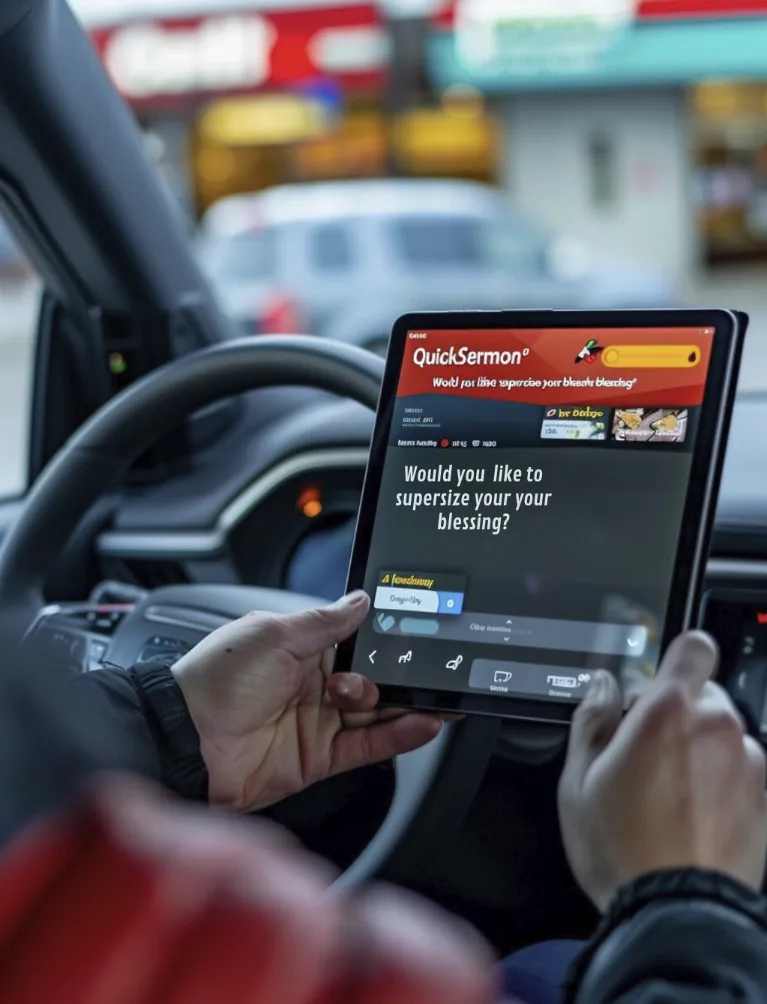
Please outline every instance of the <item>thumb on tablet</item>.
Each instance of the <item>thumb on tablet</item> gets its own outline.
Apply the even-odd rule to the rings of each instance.
[[[716,643],[711,636],[701,631],[691,631],[677,637],[667,649],[657,673],[656,680],[658,685],[676,683],[684,688],[691,697],[696,698],[700,696],[706,683],[715,677],[719,660],[719,651]]]

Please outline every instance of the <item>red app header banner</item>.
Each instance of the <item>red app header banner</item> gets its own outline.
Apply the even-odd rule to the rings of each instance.
[[[573,405],[691,407],[702,404],[714,335],[714,328],[684,328],[517,329],[409,331],[397,391],[398,398],[435,394],[543,405]]]

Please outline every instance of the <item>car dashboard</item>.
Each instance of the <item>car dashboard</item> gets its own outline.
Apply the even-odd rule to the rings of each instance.
[[[102,578],[132,583],[144,588],[196,582],[251,585],[288,590],[330,601],[343,592],[373,421],[372,414],[358,405],[311,392],[292,391],[288,407],[283,390],[280,410],[263,406],[271,391],[247,395],[239,419],[222,437],[198,450],[188,469],[168,482],[125,492],[116,504],[110,526],[99,534],[96,545]],[[759,430],[767,426],[767,397],[740,397],[735,408],[706,583],[707,590],[764,590],[767,611],[767,474],[767,445]]]
[[[188,470],[169,481],[124,493],[115,508],[111,526],[97,537],[97,552],[104,577],[133,582],[148,589],[172,583],[197,582],[244,584],[286,589],[333,600],[343,591],[353,530],[365,469],[373,417],[359,405],[322,396],[260,425],[256,420],[262,401],[257,393],[247,401],[243,416],[223,440],[197,453]],[[322,575],[311,574],[321,565]]]

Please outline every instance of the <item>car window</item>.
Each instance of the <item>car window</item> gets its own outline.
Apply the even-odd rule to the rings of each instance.
[[[0,398],[2,402],[2,434],[0,438],[0,499],[22,494],[27,486],[27,469],[35,338],[40,297],[40,283],[32,268],[25,259],[0,214]]]
[[[392,220],[391,231],[395,252],[400,261],[410,266],[435,267],[453,267],[466,269],[491,268],[507,269],[510,274],[540,272],[545,266],[545,240],[536,232],[519,227],[504,219],[498,220],[476,216],[418,216],[414,215]]]
[[[227,236],[217,236],[206,239],[199,246],[200,259],[204,269],[214,281],[242,281],[264,279],[272,277],[276,267],[276,244],[274,231],[270,229],[260,229]]]
[[[527,226],[523,220],[501,218],[487,225],[485,232],[485,244],[488,262],[493,264],[515,275],[537,275],[549,270],[549,238],[531,226]]]
[[[392,220],[391,231],[396,252],[400,260],[410,265],[427,266],[439,265],[448,266],[467,266],[472,267],[482,264],[485,258],[482,223],[477,219],[468,217],[424,216],[413,215]]]
[[[352,268],[353,258],[351,235],[347,225],[333,223],[328,223],[315,226],[309,231],[309,244],[308,251],[310,264],[314,270],[322,272],[338,272],[347,271]]]

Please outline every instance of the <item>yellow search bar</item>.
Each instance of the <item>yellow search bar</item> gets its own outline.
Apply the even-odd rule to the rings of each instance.
[[[631,369],[644,368],[691,368],[699,364],[702,355],[699,347],[691,345],[622,345],[606,347],[602,354],[602,362],[607,367]]]

